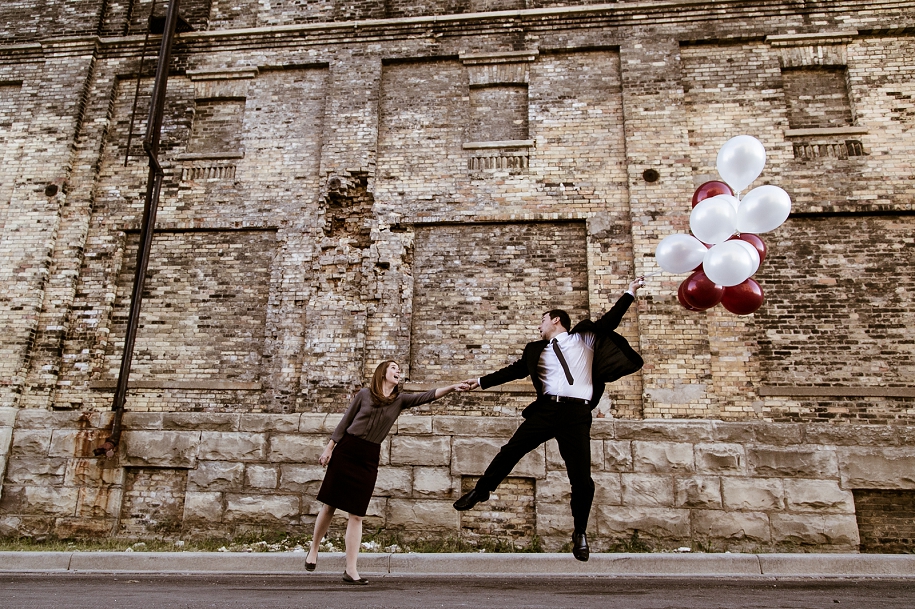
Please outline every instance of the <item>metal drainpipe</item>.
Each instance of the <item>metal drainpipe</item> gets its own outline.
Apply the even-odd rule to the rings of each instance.
[[[153,91],[151,97],[147,129],[143,145],[149,159],[149,170],[146,194],[128,322],[118,379],[112,407],[114,416],[111,433],[102,445],[93,451],[96,456],[113,457],[118,447],[122,430],[122,419],[142,300],[143,291],[156,218],[157,209],[164,173],[158,159],[159,147],[171,54],[178,21],[179,0],[169,0]]]

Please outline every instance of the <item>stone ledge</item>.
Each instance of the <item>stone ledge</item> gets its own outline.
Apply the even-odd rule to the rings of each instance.
[[[225,152],[203,153],[183,153],[175,155],[174,159],[177,161],[191,161],[214,160],[236,160],[245,158],[245,151],[239,151],[237,152]]]
[[[262,389],[262,384],[258,382],[244,382],[215,380],[209,381],[204,380],[198,381],[132,381],[128,382],[128,389],[169,389],[192,390],[245,390],[254,391]],[[88,384],[90,389],[101,390],[116,390],[117,381],[92,381]]]
[[[558,17],[585,19],[595,14],[630,13],[634,6],[605,3],[580,6],[506,10],[411,17],[311,23],[180,33],[176,39],[184,42],[242,36],[253,36],[274,37],[284,34],[293,35],[326,30],[340,30],[356,32],[361,29],[384,27],[409,27],[454,24],[476,21],[498,21],[508,19],[548,19]],[[641,23],[644,13],[675,12],[679,9],[706,4],[706,0],[675,0],[656,7],[648,3],[637,3],[638,17],[630,18],[633,24]],[[127,39],[143,40],[140,36],[106,38],[101,40],[108,44],[121,42]],[[150,40],[160,40],[162,36],[151,36]]]
[[[226,68],[211,70],[190,70],[186,71],[186,76],[192,81],[219,80],[242,79],[254,79],[258,74],[258,69],[256,68]]]
[[[815,137],[820,136],[824,137],[829,136],[864,135],[869,133],[869,128],[865,126],[850,126],[846,127],[815,128],[793,129],[788,129],[784,132],[786,137],[802,137],[811,136]]]
[[[539,55],[539,50],[533,50],[529,51],[518,51],[483,53],[460,53],[459,57],[465,65],[486,65],[499,63],[530,62],[534,61]]]
[[[463,149],[467,150],[484,149],[526,148],[536,147],[536,140],[505,140],[501,141],[490,141],[466,142],[462,144]]]
[[[915,397],[915,387],[883,387],[819,386],[762,386],[757,389],[760,396],[811,397]]]
[[[790,46],[820,44],[833,44],[843,42],[848,42],[858,35],[858,30],[841,30],[830,32],[821,32],[802,34],[795,34],[773,35],[766,36],[766,41],[774,46]]]

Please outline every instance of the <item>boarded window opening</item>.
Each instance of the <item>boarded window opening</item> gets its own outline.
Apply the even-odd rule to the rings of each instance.
[[[786,69],[782,71],[790,128],[797,129],[846,127],[854,124],[846,80],[846,70],[844,66],[824,66]]]
[[[493,538],[491,537],[511,538],[514,542],[529,543],[536,533],[535,488],[534,478],[507,477],[491,495],[490,499],[468,511],[461,512],[461,533],[468,537]],[[461,490],[462,495],[475,487],[478,477],[464,476],[462,479]]]
[[[860,553],[910,553],[915,551],[915,490],[886,490],[854,489],[853,493],[860,540]]]

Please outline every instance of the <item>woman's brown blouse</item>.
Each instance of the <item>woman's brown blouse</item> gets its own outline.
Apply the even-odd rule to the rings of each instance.
[[[431,402],[435,399],[435,389],[420,393],[400,393],[397,398],[387,405],[375,406],[369,388],[363,388],[357,393],[331,437],[335,443],[339,443],[345,433],[379,444],[383,441],[402,410]]]

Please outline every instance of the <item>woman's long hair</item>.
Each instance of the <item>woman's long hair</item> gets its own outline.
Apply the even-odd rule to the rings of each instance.
[[[394,387],[390,396],[385,396],[383,392],[383,385],[387,370],[390,364],[397,363],[393,360],[386,360],[378,365],[373,375],[370,386],[370,391],[375,405],[380,406],[387,405],[393,402],[399,394],[399,385]]]

